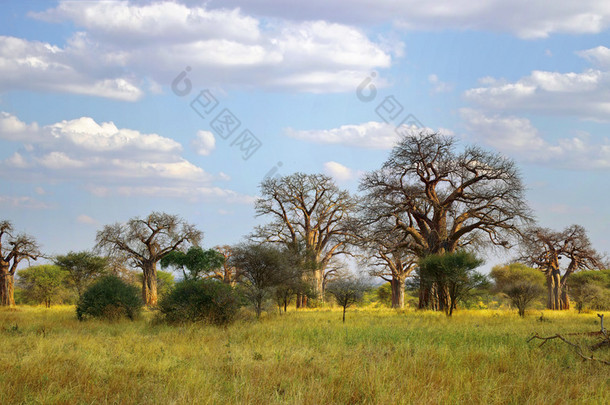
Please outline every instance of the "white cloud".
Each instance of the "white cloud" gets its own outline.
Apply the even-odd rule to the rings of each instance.
[[[133,101],[141,98],[147,88],[157,93],[162,85],[166,86],[187,66],[192,68],[189,78],[193,83],[205,83],[209,86],[224,85],[244,87],[258,87],[318,93],[352,91],[372,69],[390,67],[392,52],[400,53],[402,47],[399,41],[384,39],[383,43],[374,43],[360,30],[351,26],[323,21],[288,21],[279,19],[261,20],[244,14],[240,9],[214,9],[198,6],[189,6],[169,1],[150,4],[132,3],[126,1],[96,2],[61,1],[57,7],[30,15],[35,18],[56,23],[70,22],[82,30],[71,37],[65,46],[10,37],[0,37],[0,90],[23,89],[70,92]]]
[[[98,225],[99,223],[100,222],[91,217],[87,215],[83,214],[80,214],[76,219],[77,222],[82,224],[91,225]]]
[[[454,88],[453,84],[447,83],[440,80],[436,74],[430,74],[428,77],[428,81],[432,86],[432,92],[435,93],[442,93],[451,92]]]
[[[438,0],[434,2],[424,2],[417,0],[351,0],[348,5],[341,2],[330,2],[326,0],[313,0],[291,3],[290,7],[278,7],[276,0],[214,0],[210,4],[228,7],[239,7],[248,12],[297,20],[323,19],[347,23],[364,23],[375,24],[393,21],[395,25],[406,29],[427,31],[452,29],[500,32],[508,32],[523,38],[544,38],[556,33],[583,34],[598,33],[608,28],[610,24],[610,7],[606,0],[554,0],[551,8],[546,0],[533,0],[525,1],[503,0],[476,1],[466,0]]]
[[[378,122],[373,121],[360,124],[355,124],[343,125],[337,128],[321,130],[296,130],[288,127],[284,131],[285,135],[292,138],[323,144],[333,144],[370,149],[390,149],[397,143],[400,138],[401,134],[418,134],[423,131],[428,133],[433,130],[429,128],[419,128],[414,125],[410,126],[406,125],[401,126],[399,133],[396,130],[395,126],[384,122]]]
[[[330,161],[325,163],[324,164],[324,173],[334,178],[339,181],[344,181],[351,180],[354,176],[354,171],[345,166],[337,162]]]
[[[198,131],[195,140],[192,141],[192,145],[196,153],[203,156],[209,156],[214,149],[216,144],[214,135],[209,131]]]
[[[20,197],[12,196],[4,196],[0,195],[0,207],[11,208],[39,209],[47,209],[51,208],[51,206],[41,201],[25,196],[18,196]]]
[[[564,168],[585,170],[610,168],[610,139],[606,138],[599,142],[593,142],[590,136],[586,133],[580,132],[569,138],[562,138],[553,142],[545,140],[543,136],[532,124],[529,119],[510,116],[493,115],[489,116],[480,111],[469,109],[461,109],[460,114],[469,133],[475,141],[488,145],[504,153],[511,155],[528,162],[550,166]]]
[[[197,199],[207,198],[218,199],[229,202],[250,200],[234,191],[215,187],[212,182],[218,179],[226,180],[224,173],[214,176],[180,156],[183,149],[180,144],[171,139],[155,134],[144,134],[132,129],[118,128],[112,122],[98,123],[88,116],[69,121],[63,121],[41,127],[35,124],[18,125],[22,132],[14,130],[7,132],[0,130],[0,139],[25,143],[29,146],[0,162],[0,175],[6,178],[25,181],[76,182],[96,196],[106,196],[114,194],[135,195],[131,190],[135,190],[138,195],[154,195],[167,197]],[[3,112],[0,116],[9,122],[21,122],[15,117]]]
[[[552,115],[571,116],[583,119],[602,121],[607,121],[610,113],[610,70],[603,70],[610,68],[610,50],[604,47],[600,47],[578,52],[580,56],[593,62],[601,68],[589,68],[580,73],[570,72],[533,71],[531,74],[513,82],[486,77],[478,82],[482,86],[465,91],[465,98],[483,109],[501,111],[514,113],[519,112],[540,112]]]

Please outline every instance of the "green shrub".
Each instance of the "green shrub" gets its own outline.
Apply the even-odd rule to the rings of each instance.
[[[116,276],[110,275],[100,279],[88,288],[79,300],[76,310],[78,319],[82,320],[88,317],[103,318],[114,320],[122,317],[126,317],[132,320],[138,316],[141,310],[143,305],[138,288],[125,282]]]
[[[226,325],[233,321],[240,307],[240,300],[231,286],[214,280],[185,280],[176,284],[174,289],[167,295],[161,299],[158,307],[165,321],[170,323],[203,322],[218,325]]]

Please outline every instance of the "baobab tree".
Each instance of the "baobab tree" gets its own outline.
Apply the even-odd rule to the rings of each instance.
[[[224,256],[224,260],[222,266],[219,268],[214,270],[212,277],[232,286],[233,288],[243,275],[240,272],[232,263],[231,259],[233,252],[231,245],[220,245],[213,248]]]
[[[273,242],[282,244],[289,249],[302,245],[308,257],[307,261],[316,264],[312,268],[313,289],[319,297],[323,298],[324,280],[324,273],[332,258],[349,252],[348,240],[352,232],[351,219],[356,207],[356,201],[347,191],[339,189],[330,177],[320,174],[310,174],[297,173],[279,178],[269,178],[260,183],[261,195],[255,205],[257,216],[269,216],[272,222],[256,228],[252,238],[264,242]]]
[[[368,193],[366,197],[377,214],[372,220],[393,218],[406,243],[420,259],[431,254],[451,253],[460,248],[484,245],[492,245],[507,249],[520,234],[519,230],[532,219],[524,197],[524,187],[519,173],[513,161],[498,154],[489,152],[475,146],[467,146],[462,153],[457,151],[455,139],[435,133],[422,133],[416,136],[404,136],[395,147],[381,169],[366,174],[361,182],[360,189]],[[427,307],[430,301],[429,291],[422,287],[420,291],[420,307]]]
[[[5,220],[0,222],[0,306],[15,306],[14,295],[14,276],[20,262],[24,260],[36,260],[42,255],[39,247],[34,238],[28,235],[24,234],[13,235],[14,229],[10,221]]]
[[[369,274],[390,283],[391,289],[391,300],[392,308],[404,308],[404,294],[405,282],[417,265],[418,258],[404,238],[404,234],[396,227],[391,218],[383,218],[367,225],[366,220],[362,221],[355,244],[362,250],[362,262],[371,266]],[[362,212],[369,212],[364,205]],[[377,214],[370,212],[368,216]]]
[[[198,245],[202,238],[202,233],[192,225],[187,223],[177,216],[164,213],[154,212],[144,218],[133,218],[124,224],[118,223],[107,225],[97,233],[97,249],[104,251],[110,256],[124,257],[131,261],[132,265],[141,269],[143,273],[142,284],[142,294],[143,300],[147,306],[155,306],[157,302],[157,263],[172,251],[185,250],[188,244]]]
[[[542,227],[533,227],[524,232],[524,238],[521,247],[521,255],[518,260],[539,269],[545,274],[547,283],[547,308],[557,310],[570,308],[567,283],[568,277],[576,271],[583,269],[601,269],[604,265],[602,256],[593,248],[584,228],[579,225],[572,225],[560,232]],[[562,266],[560,262],[564,257],[569,262]]]

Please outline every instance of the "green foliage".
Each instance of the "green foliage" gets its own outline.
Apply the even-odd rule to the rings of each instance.
[[[228,285],[215,280],[193,280],[189,279],[177,283],[174,289],[166,296],[162,298],[159,304],[159,309],[165,321],[170,323],[199,322],[209,323],[217,325],[225,325],[230,323],[234,320],[240,306],[240,300],[233,288]]]
[[[161,259],[160,263],[162,268],[173,267],[182,270],[185,279],[190,279],[194,280],[202,277],[211,271],[221,268],[225,261],[224,255],[215,249],[204,250],[198,246],[193,246],[185,253],[181,251],[173,251]]]
[[[392,288],[391,283],[387,282],[380,286],[376,289],[376,294],[379,302],[386,306],[390,307],[392,303]]]
[[[80,252],[70,252],[65,255],[60,255],[55,258],[55,264],[64,270],[68,273],[67,280],[69,284],[77,293],[79,297],[92,282],[106,273],[108,264],[108,258],[97,256],[90,252],[86,251]]]
[[[444,311],[447,315],[451,316],[457,305],[457,302],[466,298],[471,290],[486,287],[488,282],[485,276],[473,270],[484,262],[472,253],[464,251],[452,252],[454,253],[436,254],[430,255],[420,260],[418,273],[420,278],[431,290],[435,291],[436,298],[438,302],[439,309]]]
[[[44,304],[48,309],[52,302],[60,303],[69,299],[69,295],[66,290],[65,281],[69,274],[61,268],[55,265],[40,265],[38,266],[33,266],[18,272],[19,280],[19,286],[22,291],[21,293],[26,302],[40,304]]]
[[[495,266],[490,273],[490,275],[494,281],[494,290],[506,296],[514,306],[518,309],[519,315],[523,317],[527,308],[537,300],[541,298],[544,291],[545,277],[541,271],[531,268],[519,263],[514,263],[503,266]]]
[[[569,295],[575,303],[578,310],[580,312],[586,309],[599,310],[610,310],[610,269],[598,271],[583,271],[573,274],[568,281]]]
[[[79,300],[76,310],[77,316],[79,320],[83,320],[88,317],[112,319],[113,320],[123,317],[127,317],[131,320],[135,319],[139,314],[143,305],[138,288],[129,284],[114,275],[105,276],[94,283],[86,290]]]

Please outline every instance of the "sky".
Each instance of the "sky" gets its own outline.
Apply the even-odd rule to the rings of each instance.
[[[425,128],[457,138],[460,146],[476,144],[516,160],[527,187],[527,198],[539,224],[559,231],[572,224],[584,225],[596,249],[610,253],[610,3],[603,0],[555,0],[551,9],[544,0],[442,0],[433,2],[378,0],[309,0],[305,2],[272,0],[184,1],[9,1],[0,2],[0,219],[9,219],[17,231],[34,235],[48,256],[93,248],[96,232],[106,225],[159,210],[180,216],[204,232],[203,247],[237,243],[265,218],[255,218],[254,203],[263,178],[300,172],[329,174],[339,186],[356,193],[360,175],[380,167],[399,137],[396,127]],[[514,251],[505,256],[487,255],[488,266],[506,260]]]

